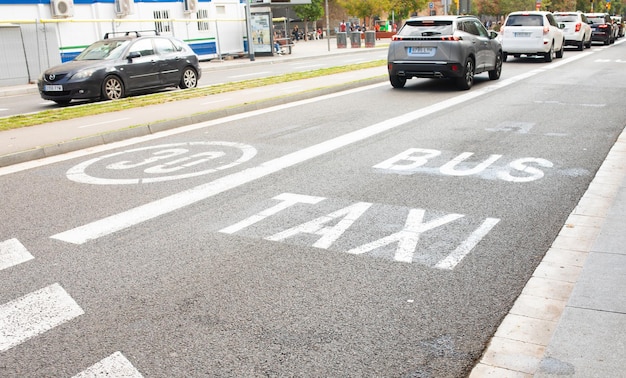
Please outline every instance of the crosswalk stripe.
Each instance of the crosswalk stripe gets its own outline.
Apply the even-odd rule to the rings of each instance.
[[[27,250],[22,244],[19,240],[14,238],[15,239],[10,239],[0,243],[0,270],[2,270],[19,264],[25,262],[34,258]]]
[[[118,351],[97,363],[80,373],[71,378],[102,378],[106,377],[125,378],[144,378],[127,359]]]
[[[0,306],[0,352],[3,352],[27,340],[85,313],[82,309],[59,284],[55,283],[42,289],[33,292]]]

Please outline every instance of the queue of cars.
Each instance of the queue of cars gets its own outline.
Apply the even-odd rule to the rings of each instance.
[[[393,88],[401,88],[405,86],[407,79],[416,78],[452,79],[460,90],[467,90],[473,85],[474,75],[487,71],[491,80],[496,80],[500,77],[503,63],[510,56],[518,58],[522,56],[543,58],[544,62],[550,62],[554,59],[563,57],[565,46],[575,46],[579,50],[590,48],[593,41],[601,41],[608,45],[624,34],[624,25],[621,18],[602,13],[529,11],[510,12],[499,32],[487,30],[476,16],[456,15],[415,17],[406,21],[393,38],[389,46],[387,64],[389,79]]]
[[[45,70],[38,81],[38,89],[42,98],[64,106],[75,99],[96,99],[113,100],[122,98],[132,93],[151,91],[168,87],[178,87],[182,89],[196,87],[201,74],[198,57],[188,45],[174,37],[161,36],[155,31],[149,33],[134,31],[118,36],[108,33],[105,38],[90,45],[73,60]]]

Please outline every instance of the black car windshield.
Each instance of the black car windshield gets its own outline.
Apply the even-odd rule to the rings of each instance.
[[[450,35],[453,33],[452,28],[452,21],[441,21],[420,20],[416,21],[408,21],[404,26],[398,33],[398,35],[403,36],[409,36],[416,37],[438,35]]]
[[[81,52],[74,60],[100,60],[115,59],[119,58],[125,49],[125,46],[131,41],[125,40],[103,40],[94,43]]]
[[[506,22],[506,26],[543,26],[543,17],[540,15],[527,15],[524,14],[520,15],[510,15]]]

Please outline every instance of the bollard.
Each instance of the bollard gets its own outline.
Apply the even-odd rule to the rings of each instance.
[[[361,32],[352,32],[350,36],[351,40],[351,47],[354,48],[360,48],[361,46]]]
[[[363,34],[365,34],[365,47],[375,47],[376,32],[374,31],[367,31]]]
[[[347,46],[347,33],[345,32],[338,32],[336,36],[337,42],[337,48],[346,48]]]

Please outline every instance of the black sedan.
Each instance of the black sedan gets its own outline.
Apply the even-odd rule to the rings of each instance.
[[[143,36],[137,32],[127,32],[123,37],[105,38],[89,46],[72,61],[47,69],[38,80],[38,88],[42,98],[61,104],[67,104],[74,99],[96,99],[115,100],[135,92],[144,92],[169,87],[191,88],[196,87],[201,74],[198,57],[186,43],[171,37],[155,35]]]

